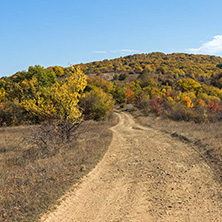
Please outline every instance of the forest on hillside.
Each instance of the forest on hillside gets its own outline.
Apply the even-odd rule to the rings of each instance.
[[[198,122],[209,121],[220,121],[222,118],[222,58],[214,56],[186,54],[180,53],[166,54],[157,52],[148,54],[137,54],[110,60],[106,60],[77,65],[64,68],[57,66],[45,68],[38,65],[29,67],[28,71],[20,71],[9,77],[2,77],[0,80],[0,126],[17,125],[28,123],[34,124],[42,122],[46,120],[64,120],[69,123],[73,121],[77,123],[82,121],[83,118],[101,119],[109,113],[116,103],[122,107],[131,102],[135,107],[140,109],[146,114],[152,113],[176,120],[181,120]],[[103,78],[105,73],[109,77],[110,82]]]

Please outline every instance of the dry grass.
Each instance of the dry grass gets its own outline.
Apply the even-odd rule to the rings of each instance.
[[[164,119],[160,117],[155,117],[154,115],[146,116],[142,115],[140,111],[136,111],[132,109],[131,113],[141,125],[148,126],[163,132],[169,134],[174,138],[190,144],[208,164],[213,170],[216,179],[222,182],[222,126],[221,122],[211,123],[199,123],[180,121],[175,121],[168,119]]]
[[[34,152],[30,152],[23,141],[24,138],[29,138],[36,126],[24,126],[0,129],[0,178],[0,221],[37,221],[40,215],[48,209],[75,183],[84,175],[93,168],[102,157],[106,151],[111,141],[112,134],[108,127],[117,123],[117,118],[113,116],[108,120],[100,122],[89,121],[84,123],[78,130],[83,132],[74,140],[59,148],[58,152],[46,158],[37,158]]]

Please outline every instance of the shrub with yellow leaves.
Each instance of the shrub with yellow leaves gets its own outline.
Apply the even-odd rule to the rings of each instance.
[[[192,108],[193,106],[193,104],[190,98],[191,97],[185,96],[183,99],[183,101],[184,105],[188,108]]]

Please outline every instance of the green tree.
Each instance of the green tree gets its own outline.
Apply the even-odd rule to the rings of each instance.
[[[28,70],[27,75],[31,77],[30,80],[33,76],[37,79],[40,86],[44,86],[47,87],[52,85],[56,83],[56,76],[54,72],[50,70],[47,70],[42,67],[38,65],[36,66],[30,66]]]

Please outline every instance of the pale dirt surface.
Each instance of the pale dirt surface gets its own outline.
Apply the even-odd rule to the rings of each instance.
[[[207,222],[222,221],[222,196],[220,192],[221,186],[217,180],[213,171],[192,147],[162,132],[136,124],[131,116],[125,113],[118,114],[120,119],[119,124],[112,128],[113,134],[113,139],[109,149],[100,163],[82,180],[81,184],[77,185],[65,196],[56,210],[43,216],[41,221],[48,222],[88,222],[92,221],[97,222],[168,222],[196,222]]]

